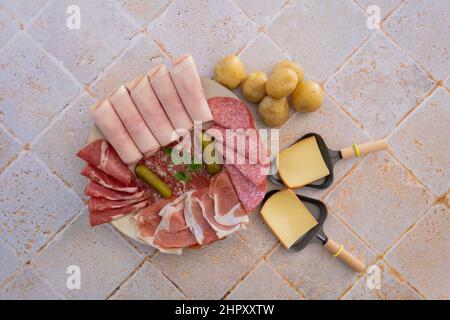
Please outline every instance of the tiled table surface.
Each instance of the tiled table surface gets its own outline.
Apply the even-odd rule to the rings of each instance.
[[[450,46],[450,2],[429,0],[286,1],[282,0],[188,1],[102,0],[94,1],[0,0],[0,298],[102,298],[197,299],[205,298],[370,299],[450,299],[450,143]],[[311,114],[294,114],[281,129],[281,143],[284,147],[306,131],[317,131],[325,137],[332,149],[377,138],[388,137],[390,149],[361,159],[343,162],[336,167],[337,180],[326,192],[305,192],[326,202],[331,213],[325,228],[330,235],[367,263],[377,265],[381,271],[381,288],[375,291],[367,286],[366,277],[356,275],[318,245],[310,245],[302,253],[290,254],[280,247],[256,212],[247,230],[199,250],[187,250],[181,257],[164,255],[124,238],[109,226],[89,228],[83,188],[87,182],[78,174],[83,164],[73,155],[85,142],[91,122],[87,112],[88,106],[120,84],[132,79],[158,62],[170,63],[171,58],[186,52],[192,53],[203,76],[211,77],[214,63],[229,52],[238,53],[249,70],[270,70],[273,63],[285,57],[291,58],[304,66],[307,77],[321,82],[327,95],[321,111]],[[81,30],[68,30],[66,7],[75,3],[81,10]],[[81,268],[81,290],[67,290],[67,267],[76,264]],[[381,30],[368,29],[366,8],[373,3],[381,8]]]

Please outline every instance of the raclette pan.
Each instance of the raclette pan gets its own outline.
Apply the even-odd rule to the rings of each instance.
[[[315,137],[323,159],[329,171],[329,175],[325,177],[310,183],[305,186],[306,187],[317,189],[327,189],[333,182],[334,178],[333,169],[336,163],[343,159],[344,160],[365,155],[369,153],[385,149],[388,148],[387,139],[382,139],[358,145],[355,144],[352,146],[344,148],[338,151],[329,149],[324,140],[318,133],[308,133],[303,136],[294,142],[291,146],[306,138],[313,136]],[[276,158],[272,163],[272,171],[276,174],[271,174],[270,178],[273,183],[279,186],[284,185],[276,170]]]
[[[317,221],[317,225],[310,230],[296,241],[288,250],[294,252],[298,252],[304,249],[309,244],[312,242],[320,243],[326,248],[328,252],[342,261],[355,271],[360,272],[365,272],[366,266],[363,262],[344,249],[343,245],[338,244],[333,240],[327,237],[323,230],[323,226],[328,214],[327,207],[319,200],[296,194],[298,198],[305,206]],[[272,190],[265,195],[262,205],[274,194],[282,190]]]

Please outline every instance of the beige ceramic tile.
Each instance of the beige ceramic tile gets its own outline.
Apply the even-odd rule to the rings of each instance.
[[[163,275],[149,263],[145,262],[143,266],[124,283],[120,287],[118,291],[112,296],[113,299],[120,300],[176,300],[184,298],[183,294]]]
[[[450,297],[450,234],[448,231],[450,228],[450,210],[442,205],[431,208],[427,214],[400,242],[386,257],[387,261],[403,275],[429,299],[443,299],[448,300]]]
[[[372,137],[377,138],[386,136],[395,126],[398,121],[410,110],[420,102],[433,87],[433,83],[421,69],[388,39],[382,33],[377,33],[342,67],[343,68],[326,83],[326,90],[334,97],[359,121]]]
[[[13,0],[15,1],[7,0],[0,0],[0,8],[5,12],[10,15],[12,19],[16,20],[17,22],[24,23],[28,22],[32,16],[49,0]]]
[[[328,78],[352,53],[369,35],[370,31],[366,26],[366,15],[351,1],[322,1],[309,0],[305,1],[294,1],[285,7],[281,15],[277,16],[269,26],[268,31],[275,41],[288,51],[305,69],[313,78],[322,82]]]
[[[21,145],[8,133],[0,127],[0,169],[8,165],[8,163],[15,157],[13,156],[17,156],[21,148]]]
[[[441,196],[450,190],[450,124],[450,94],[444,89],[439,89],[423,103],[418,109],[414,111],[390,137],[389,142],[394,152],[406,166],[412,169],[415,175],[429,187],[436,195]]]
[[[197,299],[221,299],[233,286],[242,277],[256,264],[257,259],[255,255],[235,234],[223,240],[214,243],[200,249],[185,250],[181,256],[164,254],[158,254],[152,259],[152,263],[164,274],[169,278],[185,293],[188,298]]]
[[[450,47],[450,34],[448,30],[448,22],[450,19],[450,1],[419,0],[407,0],[400,9],[384,23],[384,27],[389,34],[413,57],[419,61],[436,79],[441,80],[447,76],[450,71],[449,55]]]
[[[327,205],[341,217],[360,235],[374,246],[381,253],[426,212],[433,200],[432,195],[407,171],[400,166],[398,162],[385,152],[380,152],[366,157],[353,174],[343,180],[326,198]]]
[[[192,54],[202,76],[211,77],[215,63],[221,58],[231,53],[236,53],[246,45],[256,34],[257,29],[255,24],[230,0],[204,1],[201,6],[197,1],[187,1],[175,0],[173,4],[151,25],[150,30],[153,37],[170,52],[173,57],[188,53]]]
[[[149,23],[163,12],[171,2],[170,0],[150,0],[152,1],[144,0],[113,0],[118,2],[140,25],[144,25]]]
[[[379,8],[380,12],[380,18],[382,19],[384,18],[394,10],[398,7],[402,0],[355,0],[361,7],[370,17],[374,17],[375,12],[373,10],[370,6],[376,6]]]
[[[258,207],[250,216],[250,222],[247,226],[246,230],[239,231],[240,236],[241,236],[246,244],[259,256],[263,256],[267,254],[274,246],[277,241],[275,237],[267,226],[262,218]]]
[[[297,292],[284,280],[277,273],[273,271],[267,263],[263,262],[261,265],[239,284],[239,286],[233,290],[227,299],[232,300],[280,300],[278,299],[287,300],[297,300],[301,299],[301,295]]]
[[[316,242],[310,244],[300,252],[288,252],[284,247],[280,246],[271,254],[268,260],[272,266],[286,277],[295,287],[306,295],[306,298],[313,299],[337,299],[359,276],[347,266],[340,261],[330,255],[323,246]],[[375,260],[374,254],[364,245],[345,227],[330,213],[324,227],[325,233],[335,241],[343,244],[345,248],[368,265]]]
[[[161,63],[169,64],[167,57],[155,43],[151,39],[148,35],[147,35],[138,38],[136,43],[130,48],[125,51],[122,56],[117,59],[93,84],[90,91],[99,99],[108,95],[111,93],[121,85],[126,84],[136,78],[145,74],[151,67]]]
[[[279,12],[282,7],[286,2],[285,0],[235,0],[238,6],[252,18],[261,27],[266,26],[275,15]]]
[[[405,280],[401,278],[397,272],[381,261],[370,267],[367,275],[358,282],[343,298],[346,300],[417,300],[423,298],[407,284]]]
[[[4,45],[18,30],[17,24],[13,22],[8,16],[4,14],[0,11],[0,47]]]

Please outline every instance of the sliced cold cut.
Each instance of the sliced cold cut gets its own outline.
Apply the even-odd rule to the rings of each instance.
[[[139,188],[137,184],[133,178],[130,184],[125,184],[114,178],[110,176],[102,171],[91,165],[87,165],[81,172],[82,175],[90,179],[91,181],[96,183],[107,189],[125,193],[134,193],[138,192]]]
[[[130,95],[134,102],[142,117],[158,142],[161,146],[165,146],[178,139],[178,135],[174,131],[174,129],[170,121],[160,103],[153,89],[147,76],[144,76],[130,91]]]
[[[101,170],[105,173],[113,177],[121,182],[126,185],[130,184],[132,182],[133,176],[127,165],[124,164],[119,157],[116,152],[106,141],[102,139],[98,139],[90,143],[77,153],[77,156],[87,162],[91,165]]]
[[[217,124],[223,127],[232,129],[241,128],[245,129],[250,128],[255,128],[254,120],[249,110],[244,103],[240,100],[235,98],[229,97],[216,97],[208,99],[208,103],[213,116],[213,121]]]
[[[120,86],[109,99],[114,109],[125,126],[132,139],[138,148],[145,156],[149,156],[159,149],[159,144],[153,135],[137,109],[125,86]]]
[[[141,199],[148,198],[148,195],[146,194],[147,190],[143,190],[135,193],[129,193],[113,190],[106,188],[100,184],[93,181],[90,181],[87,186],[85,190],[85,194],[92,197],[101,198],[111,200],[126,200]]]
[[[145,207],[147,204],[146,200],[120,208],[104,211],[96,211],[89,205],[89,214],[90,222],[91,226],[95,226],[100,224],[107,223],[112,221],[123,217]]]
[[[174,84],[179,95],[190,117],[193,121],[210,122],[213,118],[208,103],[206,99],[196,65],[191,55],[184,55],[175,59],[173,67],[170,73]]]
[[[167,115],[174,129],[183,129],[189,131],[193,128],[193,123],[186,110],[178,94],[167,69],[165,65],[161,64],[160,65],[153,67],[148,73],[151,85]]]
[[[90,209],[91,207],[94,212],[106,211],[125,207],[133,204],[139,202],[143,201],[147,199],[145,193],[141,193],[143,194],[138,198],[121,200],[113,200],[102,198],[95,197],[91,197],[89,201],[89,207]]]

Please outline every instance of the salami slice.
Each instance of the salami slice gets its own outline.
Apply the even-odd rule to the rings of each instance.
[[[208,100],[208,103],[213,116],[213,121],[217,124],[223,127],[228,128],[255,128],[254,120],[249,110],[244,103],[240,100],[235,98],[227,97],[215,97]]]

